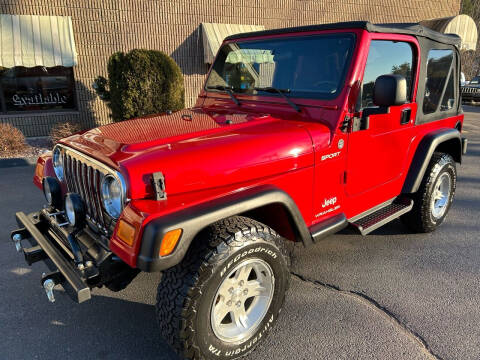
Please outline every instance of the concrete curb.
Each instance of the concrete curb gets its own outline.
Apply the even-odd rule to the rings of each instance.
[[[33,157],[17,158],[12,158],[0,159],[0,169],[5,168],[19,167],[32,166],[36,165],[37,160],[39,156],[37,156]]]

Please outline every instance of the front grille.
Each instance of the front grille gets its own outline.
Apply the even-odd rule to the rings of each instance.
[[[113,173],[104,166],[82,154],[74,150],[62,146],[63,152],[64,176],[68,192],[74,192],[80,195],[85,204],[87,215],[87,219],[100,231],[107,235],[111,232],[111,229],[114,224],[114,220],[104,210],[101,195],[101,186],[103,178],[107,175]]]
[[[480,96],[480,88],[468,87],[462,87],[461,90],[462,94],[473,94],[471,93],[479,94]]]

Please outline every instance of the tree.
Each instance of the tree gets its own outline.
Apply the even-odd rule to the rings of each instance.
[[[140,49],[134,49],[127,53],[116,52],[109,58],[107,67],[108,79],[101,76],[97,77],[94,82],[94,88],[101,99],[105,101],[111,110],[111,116],[114,121],[120,121],[142,116],[164,112],[168,110],[174,111],[184,109],[184,82],[182,72],[174,60],[161,51]]]
[[[462,51],[461,55],[462,59],[462,71],[464,72],[467,79],[470,79],[480,73],[480,37],[477,43],[477,47],[476,51]],[[462,0],[461,9],[461,13],[468,15],[473,18],[477,25],[477,29],[480,29],[480,1],[476,0]]]

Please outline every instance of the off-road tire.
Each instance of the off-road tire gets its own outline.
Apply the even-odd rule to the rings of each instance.
[[[412,197],[414,204],[412,210],[401,217],[401,221],[412,230],[419,233],[426,233],[434,231],[445,219],[454,197],[456,186],[457,173],[454,159],[450,155],[445,153],[435,152],[433,155],[420,186],[418,190]],[[434,218],[432,210],[432,198],[437,181],[444,173],[448,173],[451,179],[449,196],[444,214],[438,218]]]
[[[208,227],[194,240],[181,263],[165,271],[158,287],[156,313],[162,336],[182,358],[199,359],[234,359],[247,355],[262,341],[271,329],[281,310],[288,285],[290,275],[289,271],[290,261],[284,244],[285,240],[268,226],[246,217],[235,216],[220,221]],[[274,276],[274,293],[267,312],[257,329],[249,338],[238,343],[222,342],[213,331],[211,323],[211,309],[218,288],[230,271],[243,262],[255,258],[260,259],[269,264]]]

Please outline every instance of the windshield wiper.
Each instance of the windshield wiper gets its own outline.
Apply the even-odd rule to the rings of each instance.
[[[217,85],[213,85],[215,86],[205,86],[209,89],[213,89],[217,90],[226,91],[231,98],[235,103],[238,106],[240,106],[240,102],[234,95],[232,89],[233,91],[233,88],[229,86]]]
[[[255,87],[254,89],[257,91],[261,91],[271,93],[276,93],[280,94],[295,111],[300,112],[301,112],[301,109],[295,103],[290,100],[286,93],[290,93],[292,91],[289,89],[279,89],[272,87]]]

